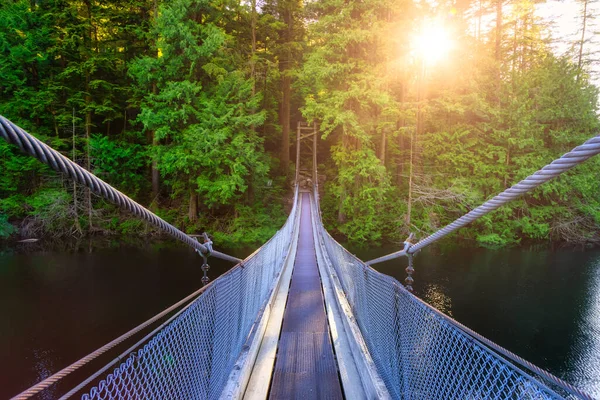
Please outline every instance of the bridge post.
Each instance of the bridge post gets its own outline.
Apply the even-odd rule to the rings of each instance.
[[[313,183],[317,180],[316,166],[317,164],[317,123],[314,121],[312,125],[299,121],[297,125],[296,172],[295,178],[296,184],[299,184],[303,177],[307,179],[312,179]],[[312,164],[310,170],[308,167],[308,156],[305,160],[303,157],[307,153],[302,154],[303,148],[303,144],[306,148],[304,150],[312,152]],[[306,143],[305,139],[308,139],[312,137],[312,147],[310,142]],[[304,163],[305,168],[302,168]]]
[[[299,183],[300,161],[300,151],[301,129],[301,121],[298,121],[297,126],[297,136],[296,155],[295,176],[295,185],[297,186]]]

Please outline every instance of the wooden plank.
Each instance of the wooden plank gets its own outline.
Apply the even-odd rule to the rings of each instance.
[[[317,244],[316,251],[319,269],[322,277],[329,324],[336,351],[337,359],[340,370],[341,379],[347,400],[378,399],[385,400],[392,399],[383,381],[378,373],[355,319],[350,306],[342,289],[335,270],[331,264],[325,248],[315,228],[314,230],[315,243]]]
[[[275,298],[268,316],[268,322],[261,341],[259,350],[246,387],[244,395],[244,399],[257,400],[263,400],[267,398],[268,393],[276,356],[277,349],[289,287],[298,243],[297,230],[293,231],[294,238],[288,255],[286,259],[280,281],[276,290]],[[302,210],[297,213],[300,215]],[[230,398],[238,398],[234,396]]]
[[[284,318],[269,398],[274,400],[285,399],[342,399],[343,397],[325,313],[325,307],[319,272],[316,261],[309,194],[303,192],[299,241]]]

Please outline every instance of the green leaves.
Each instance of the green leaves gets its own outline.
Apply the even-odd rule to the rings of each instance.
[[[131,64],[130,72],[144,88],[151,82],[156,86],[156,93],[147,93],[142,102],[142,109],[138,119],[143,124],[146,131],[153,131],[158,144],[154,146],[152,154],[157,159],[157,167],[167,181],[183,181],[184,185],[202,195],[201,202],[209,207],[231,205],[242,197],[252,183],[250,177],[267,175],[268,167],[260,147],[262,140],[254,133],[254,128],[263,124],[265,116],[264,112],[257,112],[261,97],[253,93],[252,84],[237,67],[237,59],[229,34],[213,21],[219,11],[215,5],[198,1],[179,0],[162,8],[155,28],[158,36],[157,49],[161,52],[156,58],[144,57]],[[202,22],[196,18],[199,12],[202,16]]]
[[[372,151],[366,150],[349,150],[341,146],[334,146],[332,150],[332,157],[337,167],[338,175],[334,182],[330,182],[328,189],[341,203],[338,210],[348,217],[336,225],[334,229],[338,230],[352,241],[379,241],[382,237],[383,231],[382,227],[386,222],[387,216],[380,212],[389,199],[388,195],[391,190],[390,183],[384,167],[380,164]]]
[[[7,238],[11,235],[16,232],[16,228],[11,224],[8,222],[8,218],[9,217],[4,214],[0,213],[0,238]]]
[[[131,197],[139,194],[140,190],[147,189],[147,183],[144,177],[144,169],[148,166],[149,160],[146,153],[146,149],[142,145],[128,143],[123,141],[119,142],[112,140],[105,136],[95,135],[90,139],[91,153],[94,160],[94,168],[93,173],[117,188],[128,193]]]
[[[328,190],[323,202],[329,229],[336,229],[352,240],[378,237],[383,232],[396,231],[388,236],[399,238],[410,231],[427,235],[529,175],[598,131],[599,126],[597,114],[598,92],[569,59],[554,56],[543,39],[542,27],[534,23],[532,3],[524,3],[510,11],[514,23],[505,23],[497,57],[493,30],[490,38],[474,37],[453,21],[456,36],[452,57],[436,65],[420,65],[411,47],[411,38],[416,32],[412,23],[430,12],[425,5],[416,10],[414,4],[385,1],[340,2],[333,0],[320,0],[307,5],[313,20],[309,26],[309,50],[298,76],[298,88],[304,95],[303,117],[319,121],[322,135],[331,151],[331,160],[325,159]],[[459,234],[489,245],[516,243],[523,238],[539,239],[580,237],[584,242],[593,237],[599,240],[597,220],[600,191],[598,176],[583,166],[566,176],[550,183],[484,218]],[[408,224],[407,219],[409,200],[412,204],[412,216]],[[582,229],[571,229],[573,223]]]

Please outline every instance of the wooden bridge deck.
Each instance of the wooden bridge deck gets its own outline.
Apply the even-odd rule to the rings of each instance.
[[[325,309],[323,293],[317,264],[312,226],[310,199],[308,193],[302,193],[302,209],[299,233],[299,240],[279,342],[269,397],[271,399],[343,399],[336,360],[333,351]]]

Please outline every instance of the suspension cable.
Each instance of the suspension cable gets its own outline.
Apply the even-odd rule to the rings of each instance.
[[[78,183],[87,187],[93,192],[115,204],[120,208],[128,210],[134,215],[148,222],[154,226],[195,249],[203,254],[209,253],[209,249],[204,245],[159,217],[155,214],[105,182],[25,131],[4,117],[0,115],[0,136],[9,143],[17,145],[22,151],[36,158],[56,171],[61,173]],[[218,258],[236,263],[241,263],[241,259],[217,251],[213,251],[209,254]]]
[[[600,153],[600,134],[588,140],[583,144],[575,148],[513,186],[444,227],[410,247],[407,251],[399,251],[369,261],[365,264],[370,265],[407,255],[408,253],[413,254],[430,244],[435,242],[462,227],[478,219],[505,204],[536,188],[544,183]]]

